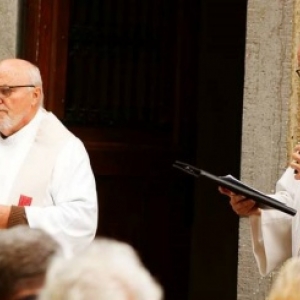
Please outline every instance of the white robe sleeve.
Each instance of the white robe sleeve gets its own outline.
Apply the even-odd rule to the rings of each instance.
[[[292,256],[291,233],[291,223],[289,219],[276,217],[277,212],[273,210],[262,211],[263,217],[253,216],[250,217],[250,222],[252,237],[252,241],[254,256],[257,262],[260,274],[264,276],[266,275],[280,265],[287,259]]]
[[[287,259],[292,256],[292,217],[282,212],[272,209],[263,209],[260,216],[250,216],[249,220],[250,222],[252,242],[254,255],[258,265],[259,271],[263,276],[267,274],[283,263]],[[276,188],[276,193],[270,196],[295,208],[294,195],[296,188],[297,181],[294,179],[293,170],[289,168],[280,179],[277,183]]]
[[[59,155],[55,165],[53,175],[49,189],[49,193],[53,202],[53,206],[39,207],[35,206],[25,208],[28,221],[30,227],[43,229],[53,236],[61,245],[66,255],[69,256],[83,249],[94,239],[97,227],[98,215],[98,209],[95,179],[90,164],[88,155],[82,143],[79,139],[72,137]]]

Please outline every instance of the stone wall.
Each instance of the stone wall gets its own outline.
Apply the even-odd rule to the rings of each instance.
[[[17,38],[18,16],[18,0],[1,0],[0,3],[0,16],[1,14],[0,23],[0,60],[7,58],[16,56],[17,42]]]
[[[285,169],[289,161],[289,154],[294,142],[298,139],[297,130],[297,96],[292,88],[292,84],[296,79],[295,68],[295,27],[294,0],[248,0],[246,49],[245,60],[244,104],[243,113],[243,122],[241,176],[242,180],[268,194],[274,191],[276,181]],[[259,275],[257,266],[253,257],[250,238],[248,219],[240,219],[239,245],[238,286],[238,300],[244,300],[265,299],[273,279],[277,271],[264,278]]]

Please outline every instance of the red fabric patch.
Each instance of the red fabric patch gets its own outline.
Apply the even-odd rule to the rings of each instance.
[[[32,201],[32,197],[29,197],[24,195],[20,195],[18,206],[30,206]]]

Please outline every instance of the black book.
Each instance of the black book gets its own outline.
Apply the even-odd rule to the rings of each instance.
[[[244,196],[257,202],[261,208],[273,208],[293,216],[298,212],[295,209],[290,207],[283,203],[245,184],[231,175],[221,176],[217,176],[188,164],[178,161],[173,164],[173,167],[177,168],[193,176],[198,178],[198,177],[202,176],[213,181],[218,185],[226,188],[236,193]]]

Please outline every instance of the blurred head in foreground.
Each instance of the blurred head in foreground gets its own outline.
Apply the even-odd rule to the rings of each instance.
[[[300,257],[293,257],[286,261],[286,262],[281,268],[276,278],[271,287],[269,295],[266,300],[300,300]]]
[[[54,259],[49,269],[46,280],[45,286],[39,299],[44,300],[97,300],[159,300],[163,299],[163,293],[161,288],[158,283],[154,280],[148,271],[142,264],[138,256],[132,247],[128,244],[108,239],[96,239],[85,252],[68,259],[60,257]]]
[[[10,228],[11,229],[0,230],[0,298],[3,300],[16,300],[35,299],[40,290],[43,285],[46,272],[49,263],[51,259],[60,249],[58,244],[53,238],[43,231],[39,229],[32,229],[24,225],[20,225]]]

